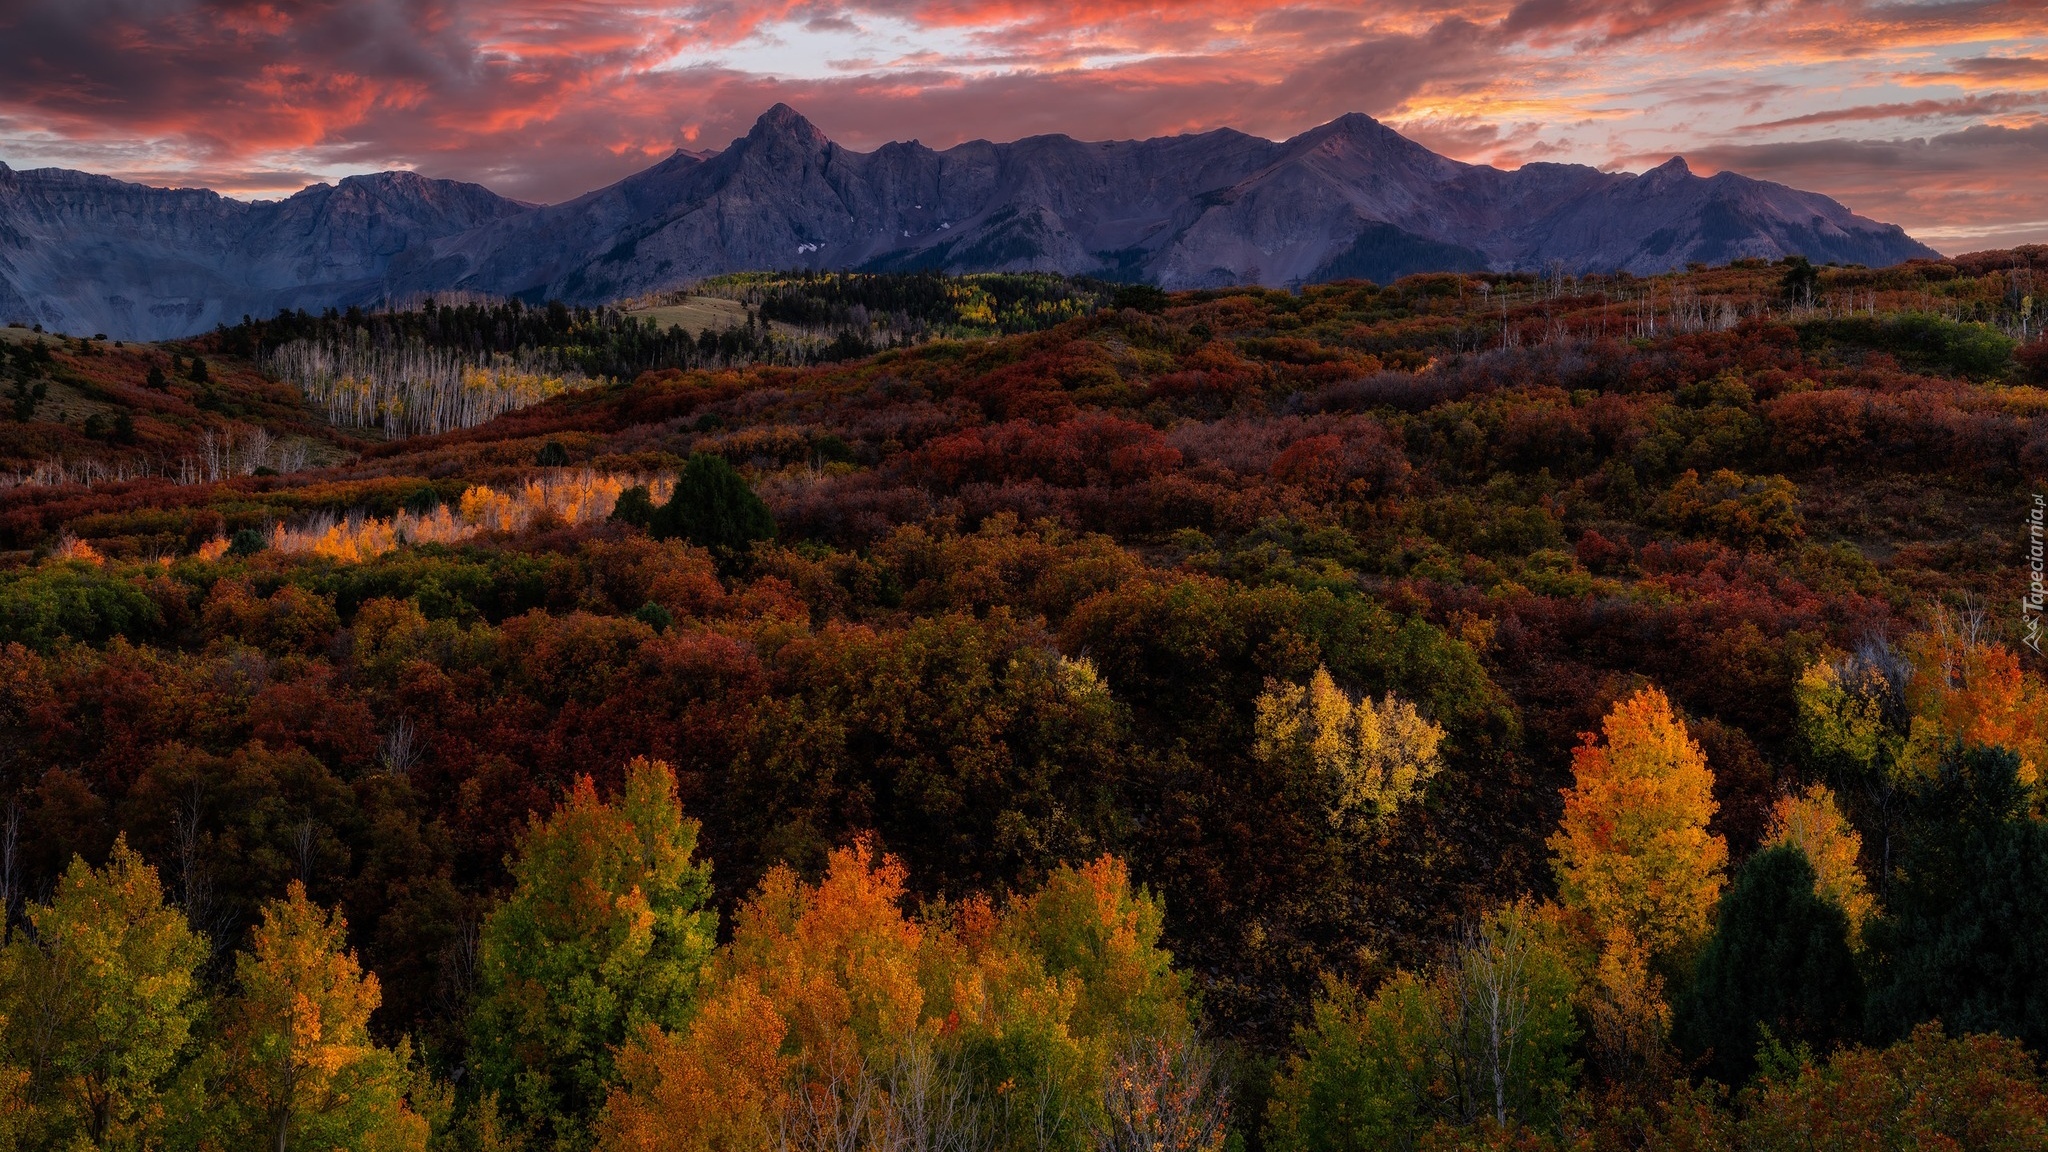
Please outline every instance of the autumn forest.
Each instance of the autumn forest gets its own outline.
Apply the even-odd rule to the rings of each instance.
[[[0,1077],[0,1148],[449,1152],[1274,1152],[2048,1148],[2048,684],[2038,652],[2039,508],[2048,484],[2047,248],[1871,268],[1754,260],[1657,277],[1471,274],[1177,293],[1045,276],[754,274],[602,310],[478,297],[259,319],[160,346],[9,328],[0,343]]]

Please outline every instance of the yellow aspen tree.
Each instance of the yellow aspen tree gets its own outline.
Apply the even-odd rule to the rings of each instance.
[[[1389,817],[1401,803],[1411,800],[1441,767],[1440,747],[1445,730],[1420,715],[1413,705],[1389,693],[1378,702],[1369,697],[1355,699],[1338,687],[1326,669],[1319,666],[1306,687],[1272,680],[1255,703],[1255,756],[1267,766],[1303,765],[1322,785],[1328,817],[1333,825],[1356,827]]]
[[[199,972],[208,952],[205,938],[191,931],[182,913],[165,905],[158,873],[126,844],[118,838],[108,864],[95,870],[75,856],[49,905],[30,905],[26,915],[33,932],[18,932],[0,955],[0,1009],[9,1057],[31,1073],[22,1083],[27,1147],[142,1147],[158,1140],[167,1122],[166,1089],[189,1049],[201,1007]]]
[[[1713,777],[1700,748],[1673,713],[1663,692],[1647,687],[1617,704],[1605,719],[1600,739],[1590,735],[1574,755],[1574,786],[1564,792],[1565,810],[1559,831],[1549,839],[1563,903],[1587,914],[1603,937],[1624,928],[1654,955],[1667,954],[1704,937],[1725,879],[1726,842],[1706,829],[1717,807],[1712,795]]]
[[[1820,660],[1809,665],[1795,684],[1795,700],[1801,734],[1810,752],[1825,763],[1843,763],[1863,772],[1881,771],[1896,759],[1901,739],[1887,725],[1883,700],[1889,688],[1873,670],[1843,661]]]
[[[1816,783],[1800,794],[1783,796],[1776,802],[1766,839],[1767,846],[1790,845],[1800,848],[1816,872],[1815,894],[1839,907],[1848,921],[1851,946],[1859,946],[1862,927],[1875,912],[1876,904],[1858,862],[1862,846],[1861,836],[1843,815],[1830,788]]]
[[[26,1070],[6,1063],[0,1063],[0,1148],[11,1152],[22,1145],[30,1117],[25,1095],[29,1074]],[[7,1024],[6,1017],[0,1017],[0,1034],[4,1034]]]
[[[400,1151],[425,1149],[428,1124],[407,1106],[408,1070],[400,1054],[375,1044],[368,1031],[369,1018],[382,999],[377,976],[362,970],[354,954],[345,949],[343,919],[308,900],[303,885],[294,880],[285,899],[269,902],[252,936],[251,949],[237,958],[239,993],[232,1005],[224,1045],[228,1070],[226,1100],[221,1117],[235,1146],[276,1150],[346,1148]]]

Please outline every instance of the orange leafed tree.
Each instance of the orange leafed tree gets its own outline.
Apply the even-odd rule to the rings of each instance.
[[[1586,912],[1603,935],[1624,928],[1654,954],[1663,954],[1705,935],[1723,883],[1727,852],[1723,838],[1709,833],[1706,825],[1716,810],[1712,776],[1700,747],[1693,741],[1661,691],[1647,687],[1617,704],[1605,719],[1601,738],[1588,737],[1574,753],[1574,786],[1565,792],[1565,810],[1560,829],[1549,841],[1564,903]]]
[[[863,841],[831,853],[825,878],[809,886],[784,867],[775,870],[736,915],[734,937],[714,961],[701,1010],[683,1030],[642,1029],[621,1054],[623,1080],[598,1127],[599,1147],[614,1152],[735,1152],[742,1149],[1013,1146],[1082,1148],[1119,1132],[1192,1139],[1189,1152],[1209,1152],[1220,1141],[1223,1104],[1213,1062],[1195,1039],[1184,981],[1157,942],[1162,911],[1113,858],[1055,871],[1044,887],[998,911],[982,898],[916,918],[905,914],[905,869]]]
[[[1775,805],[1766,844],[1798,846],[1816,872],[1815,893],[1840,908],[1848,920],[1851,944],[1859,941],[1863,925],[1875,911],[1875,903],[1859,865],[1862,839],[1838,807],[1833,792],[1824,785],[1814,784],[1800,794],[1781,797]]]
[[[252,932],[252,950],[239,958],[236,971],[241,993],[232,1004],[226,1036],[229,1098],[216,1117],[229,1145],[283,1149],[303,1147],[358,1147],[397,1150],[425,1148],[428,1124],[408,1108],[404,1096],[408,1078],[402,1055],[376,1045],[368,1031],[369,1018],[382,999],[376,975],[364,972],[344,943],[345,925],[339,913],[324,910],[308,900],[303,884],[293,880],[286,898],[265,905],[262,922]]]
[[[1829,1152],[1869,1149],[1963,1149],[2010,1152],[2048,1147],[2048,1089],[2033,1058],[2019,1041],[1993,1035],[1946,1036],[1938,1021],[1917,1026],[1908,1038],[1885,1049],[1841,1048],[1826,1060],[1760,1078],[1744,1093],[1742,1114],[1736,1118],[1714,1104],[1704,1087],[1673,1101],[1652,1147],[1694,1152],[1795,1148]]]
[[[917,1032],[926,1002],[920,972],[925,933],[901,912],[905,875],[902,865],[863,842],[833,853],[823,882],[812,888],[786,868],[776,868],[737,914],[734,938],[715,963],[713,990],[689,1028],[673,1034],[649,1027],[627,1048],[621,1062],[628,1087],[614,1094],[599,1132],[603,1148],[733,1150],[765,1147],[794,1135],[801,1146],[837,1146],[835,1136],[860,1143],[880,1119],[874,1069]]]
[[[2003,747],[2020,756],[2019,779],[2028,786],[2040,785],[2042,765],[2048,761],[2048,684],[2023,669],[2016,654],[2002,645],[1981,640],[1969,620],[1958,624],[1945,612],[1937,612],[1933,628],[1910,637],[1906,645],[1915,669],[1907,697],[1913,715],[1907,758],[1926,772],[1939,757],[1946,742],[1960,740],[1964,745]]]
[[[687,1034],[672,1035],[651,1027],[621,1053],[622,1087],[615,1091],[599,1126],[599,1147],[618,1150],[699,1149],[709,1152],[737,1152],[770,1147],[779,1132],[782,1115],[789,1102],[788,1081],[792,1061],[781,1052],[788,1028],[782,1015],[751,979],[736,979],[705,1004]]]
[[[487,533],[524,531],[546,518],[569,524],[597,523],[611,514],[621,493],[636,485],[647,487],[654,499],[665,500],[674,490],[674,478],[666,475],[644,476],[581,470],[536,478],[501,491],[483,484],[466,489],[453,509],[444,504],[425,511],[402,511],[391,517],[321,515],[295,526],[274,525],[267,544],[278,552],[311,554],[349,563],[361,563],[409,544],[453,544]],[[228,542],[224,536],[201,546],[200,556],[215,560],[227,552]]]

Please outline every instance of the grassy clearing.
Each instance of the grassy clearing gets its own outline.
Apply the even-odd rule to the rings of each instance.
[[[747,322],[747,308],[738,300],[696,296],[675,304],[639,309],[630,309],[627,314],[640,319],[651,319],[664,328],[676,324],[695,334],[707,329],[718,330]]]
[[[638,319],[651,319],[664,329],[674,324],[683,328],[694,336],[706,330],[719,331],[748,322],[748,308],[740,300],[706,296],[691,296],[678,303],[642,308],[629,308],[626,314]],[[802,332],[794,326],[779,322],[771,324],[771,328],[778,336],[797,336]]]

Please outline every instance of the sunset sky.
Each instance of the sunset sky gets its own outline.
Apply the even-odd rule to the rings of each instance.
[[[0,0],[0,159],[15,167],[77,167],[150,183],[206,186],[241,196],[279,196],[312,182],[394,166],[482,183],[508,196],[554,202],[611,182],[680,148],[721,149],[776,100],[788,102],[849,148],[913,138],[934,146],[1062,131],[1085,139],[1146,137],[1228,126],[1280,139],[1349,111],[1367,112],[1450,157],[1511,167],[1543,159],[1639,171],[1680,153],[1701,173],[1726,168],[1827,193],[1948,253],[2048,240],[2048,0],[1899,4],[1827,0],[1525,0],[1519,3],[1260,4],[1229,2],[878,0],[866,4],[572,0]]]

